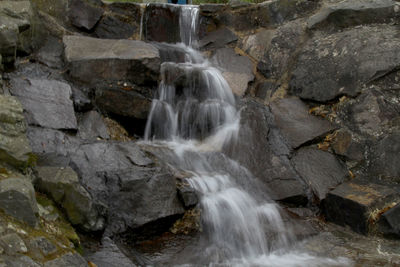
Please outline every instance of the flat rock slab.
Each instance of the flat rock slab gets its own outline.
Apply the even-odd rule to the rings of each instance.
[[[41,126],[46,128],[61,129],[77,129],[77,122],[74,111],[73,103],[71,99],[72,90],[70,86],[63,82],[55,80],[35,79],[29,79],[16,78],[12,80],[11,85],[10,92],[20,100],[26,112],[26,116],[28,124]]]
[[[310,29],[333,26],[341,28],[365,24],[380,23],[388,23],[394,21],[398,21],[400,18],[400,4],[392,0],[350,0],[346,1],[341,1],[340,3],[327,6],[322,9],[314,15],[309,18],[307,22],[307,27]]]
[[[149,82],[152,84],[157,84],[160,66],[159,50],[154,46],[141,41],[125,40],[99,39],[79,36],[64,36],[63,41],[65,48],[65,59],[68,66],[70,77],[86,83],[95,84],[104,80],[108,82],[117,81],[130,81],[135,84],[144,84]]]
[[[286,98],[284,99],[279,99],[271,104],[271,110],[275,118],[275,123],[292,148],[294,149],[305,143],[313,140],[314,139],[325,135],[334,129],[333,125],[328,121],[309,114],[307,106],[299,99],[293,98]]]
[[[360,92],[364,84],[372,80],[379,78],[400,66],[400,53],[397,51],[400,44],[400,39],[397,26],[381,25],[368,27],[359,27],[326,36],[325,35],[317,34],[310,40],[306,44],[299,56],[297,63],[295,64],[290,83],[290,90],[293,94],[303,98],[322,102],[332,100],[342,95],[355,96]]]
[[[399,200],[399,193],[391,187],[381,185],[373,184],[364,185],[353,182],[349,182],[341,185],[334,190],[328,193],[324,201],[324,210],[327,220],[328,220],[340,225],[349,225],[355,232],[366,234],[370,228],[369,222],[373,217],[374,212],[378,212],[386,207],[387,205]]]
[[[319,200],[323,200],[330,189],[331,189],[343,182],[348,174],[344,164],[338,161],[334,155],[328,152],[327,152],[313,148],[301,148],[292,159],[296,170],[310,187]]]
[[[0,160],[17,167],[28,165],[30,160],[32,150],[26,135],[26,126],[21,103],[14,97],[10,96],[0,95]]]

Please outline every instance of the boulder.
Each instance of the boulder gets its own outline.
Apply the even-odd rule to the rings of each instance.
[[[324,212],[326,216],[327,220],[331,221],[342,226],[347,225],[351,227],[355,232],[366,234],[370,229],[370,224],[375,222],[376,217],[387,205],[399,200],[399,192],[392,187],[384,186],[371,183],[367,184],[363,184],[356,182],[348,182],[339,186],[335,189],[328,193],[323,203],[324,207]]]
[[[279,99],[271,103],[271,110],[275,118],[275,122],[281,133],[293,150],[294,149],[319,137],[322,137],[334,129],[333,125],[328,121],[309,114],[307,106],[300,100],[296,98],[287,98],[283,99]]]
[[[104,219],[101,213],[103,212],[104,208],[93,203],[93,201],[89,193],[80,184],[77,174],[70,167],[37,167],[38,177],[36,185],[39,190],[48,194],[52,197],[52,199],[64,209],[71,223],[80,227],[87,231],[98,231],[104,229]]]
[[[342,129],[337,131],[334,134],[334,138],[332,141],[331,146],[334,152],[338,155],[343,156],[350,160],[360,161],[364,159],[364,148],[361,142],[355,139],[351,132]]]
[[[79,122],[78,131],[78,135],[81,139],[90,140],[95,140],[98,138],[105,139],[109,139],[110,137],[106,126],[101,115],[98,112],[94,111],[89,111],[82,116]]]
[[[296,152],[296,153],[292,159],[296,170],[312,190],[318,200],[323,200],[328,192],[344,181],[347,175],[347,171],[344,165],[336,159],[336,157],[331,153],[313,148],[303,148]]]
[[[269,108],[254,101],[249,100],[245,100],[242,106],[244,107],[241,113],[241,124],[237,143],[228,149],[227,155],[238,162],[246,168],[266,186],[272,200],[280,200],[293,203],[297,205],[304,205],[307,201],[307,193],[301,178],[297,175],[288,158],[289,150],[287,145],[274,124],[273,116]]]
[[[36,248],[40,250],[40,251],[45,257],[55,253],[57,252],[57,247],[50,241],[46,238],[42,236],[38,237],[37,237],[31,241],[31,245]]]
[[[0,30],[0,53],[2,56],[2,61],[5,65],[6,64],[14,63],[16,56],[16,51],[18,39],[19,29],[18,30],[18,25],[8,19],[8,17],[4,16],[0,16],[0,25],[4,25]]]
[[[82,0],[72,0],[69,7],[68,15],[70,22],[76,27],[88,31],[92,30],[96,24],[100,19],[104,12],[104,10],[100,7],[95,6],[88,3]]]
[[[131,82],[135,84],[141,85],[145,84],[156,85],[158,80],[160,65],[160,61],[158,49],[152,45],[141,41],[125,40],[110,40],[76,36],[65,36],[63,40],[65,48],[65,58],[71,78],[93,85],[106,82],[106,84],[121,81]]]
[[[332,27],[340,29],[358,25],[381,23],[389,23],[395,21],[399,22],[400,16],[400,4],[392,0],[382,0],[378,1],[364,0],[353,0],[351,1],[344,1],[326,6],[320,10],[314,15],[309,18],[307,22],[307,27],[310,29],[314,29],[319,28],[328,29]]]
[[[261,60],[270,47],[271,46],[271,42],[275,35],[275,30],[265,29],[263,29],[256,33],[251,35],[246,36],[242,41],[241,44],[241,48],[248,54],[258,61]]]
[[[51,36],[48,36],[44,44],[39,50],[36,55],[37,60],[48,67],[57,69],[61,69],[63,66],[62,56],[64,48],[63,45],[62,40],[59,39]]]
[[[25,243],[18,234],[14,233],[10,233],[0,237],[0,242],[5,249],[5,252],[9,255],[14,255],[18,254],[27,253],[28,249]]]
[[[69,252],[69,253],[64,254],[57,258],[46,262],[43,265],[43,267],[68,267],[72,266],[77,267],[87,267],[88,265],[87,261],[81,256],[77,253],[73,253]]]
[[[32,125],[36,125],[48,128],[59,129],[77,129],[77,123],[71,98],[72,93],[71,88],[68,84],[56,80],[34,79],[29,78],[25,79],[19,78],[12,79],[10,92],[19,99],[24,107],[28,124]]]
[[[131,23],[127,23],[124,19],[122,19],[118,16],[110,14],[106,14],[100,21],[97,26],[94,33],[96,37],[106,39],[127,39],[132,37],[137,31],[137,26]]]
[[[37,219],[36,215],[38,212],[38,208],[37,203],[35,197],[35,192],[33,187],[29,179],[25,177],[12,177],[0,180],[0,207],[5,213],[10,215],[21,221],[25,222],[29,225],[33,227],[37,225]]]
[[[225,45],[229,44],[237,40],[238,39],[237,37],[232,31],[225,27],[216,30],[208,33],[199,41],[199,47],[205,49],[210,49],[221,48],[225,47]]]
[[[0,95],[0,160],[12,165],[19,167],[29,166],[32,162],[32,151],[26,136],[26,125],[24,119],[22,106],[15,97],[10,96]]]
[[[379,232],[389,236],[395,236],[400,237],[400,204],[398,204],[386,211],[382,214],[379,220],[378,225]]]
[[[96,264],[97,267],[128,267],[135,266],[129,258],[123,254],[116,244],[109,238],[107,237],[102,240],[100,249],[99,249],[93,254],[88,256],[87,259]]]
[[[400,40],[397,27],[388,25],[376,25],[359,27],[326,36],[322,34],[317,34],[305,44],[294,67],[290,83],[290,89],[291,93],[305,99],[308,99],[322,102],[332,100],[343,95],[356,96],[361,90],[363,85],[387,74],[399,67],[400,63],[400,55],[397,48],[399,46]]]
[[[248,58],[244,56],[237,55],[233,49],[229,48],[221,48],[216,51],[211,60],[212,63],[222,69],[222,74],[227,81],[232,90],[236,95],[241,96],[247,91],[248,83],[254,80],[253,67],[252,61]]]

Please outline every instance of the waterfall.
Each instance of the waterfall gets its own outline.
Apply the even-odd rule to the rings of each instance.
[[[254,198],[253,192],[248,192],[243,184],[250,184],[256,180],[249,171],[222,153],[223,146],[240,142],[237,138],[240,127],[240,112],[236,107],[235,98],[228,84],[217,68],[213,67],[201,53],[192,48],[197,42],[198,18],[199,10],[197,6],[181,6],[180,31],[182,43],[163,45],[163,58],[170,60],[161,64],[161,81],[152,104],[145,131],[145,141],[152,146],[163,146],[174,152],[169,163],[179,169],[190,175],[186,180],[189,185],[199,193],[202,212],[202,223],[204,247],[199,256],[203,265],[244,266],[254,265],[259,266],[319,266],[339,263],[328,259],[318,259],[308,255],[286,251],[295,239],[281,217],[279,206],[267,197],[261,201]],[[171,62],[175,58],[183,58],[182,63],[178,60]]]

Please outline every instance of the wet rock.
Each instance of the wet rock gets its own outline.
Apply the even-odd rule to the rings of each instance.
[[[279,99],[271,104],[271,110],[275,118],[275,122],[281,133],[287,141],[291,148],[295,149],[303,144],[325,135],[334,129],[330,122],[327,121],[309,114],[307,106],[300,100],[296,98],[286,98],[284,99]]]
[[[83,29],[89,31],[93,29],[93,28],[100,19],[104,12],[102,8],[90,5],[90,4],[82,0],[72,0],[70,4],[69,9],[68,16],[70,21],[75,27]]]
[[[0,95],[0,160],[17,167],[22,167],[30,164],[32,150],[26,137],[26,126],[24,121],[23,110],[21,105],[15,97]]]
[[[20,253],[24,253],[28,252],[28,250],[23,240],[15,233],[11,233],[0,237],[0,241],[3,247],[8,255],[15,255]]]
[[[226,152],[232,159],[236,160],[245,167],[266,186],[270,197],[274,200],[280,200],[301,205],[307,203],[307,195],[304,184],[301,179],[296,173],[286,155],[288,154],[288,148],[274,125],[273,116],[268,107],[253,101],[248,100],[243,103],[244,107],[241,113],[241,125],[238,140],[247,140],[245,141],[240,141]]]
[[[86,113],[85,113],[80,120],[78,128],[78,136],[82,139],[91,140],[95,140],[98,138],[105,139],[109,139],[110,137],[106,126],[101,115],[98,112],[94,111],[90,111]]]
[[[45,257],[50,255],[56,252],[57,251],[57,247],[45,237],[38,237],[33,240],[32,241],[32,245],[40,250],[41,252]]]
[[[7,179],[0,180],[0,208],[7,214],[11,215],[17,219],[25,222],[29,225],[33,227],[37,225],[37,220],[36,215],[38,212],[38,208],[35,196],[35,192],[31,182],[28,178],[24,177],[11,177]]]
[[[86,267],[89,265],[83,257],[76,253],[67,253],[53,260],[45,262],[43,266],[46,267],[68,267],[72,266],[81,267]]]
[[[327,36],[321,36],[317,35],[307,42],[301,53],[292,73],[292,77],[290,83],[290,90],[293,94],[302,98],[320,101],[325,101],[332,100],[342,95],[355,96],[360,92],[364,84],[383,76],[395,69],[400,65],[400,56],[397,49],[400,42],[397,32],[397,27],[386,25],[378,25],[369,27],[359,27]],[[341,68],[337,68],[340,64]]]
[[[244,38],[241,45],[242,49],[251,56],[257,60],[261,60],[264,55],[268,50],[270,47],[272,39],[274,38],[275,32],[274,30],[265,29],[255,33],[257,34],[250,35]]]
[[[397,204],[397,205],[391,208],[387,211],[383,213],[379,220],[379,223],[378,228],[380,232],[386,235],[391,236],[395,236],[400,237],[400,204]]]
[[[64,208],[70,222],[81,227],[87,231],[98,231],[104,228],[104,219],[101,213],[103,212],[104,208],[95,204],[86,189],[81,186],[77,175],[71,168],[45,167],[37,167],[38,177],[36,184],[39,190],[48,194],[52,197],[54,201]]]
[[[130,267],[135,265],[132,262],[128,257],[124,255],[118,247],[110,238],[106,237],[102,241],[100,249],[93,254],[86,258],[94,263],[99,267]]]
[[[376,215],[388,204],[399,199],[399,193],[394,188],[370,183],[371,184],[363,184],[352,182],[348,182],[341,185],[334,190],[328,193],[323,203],[324,205],[324,210],[327,220],[328,220],[340,225],[349,225],[355,232],[366,234],[369,230],[369,223],[373,223]]]
[[[130,23],[128,23],[116,16],[110,15],[105,15],[101,20],[95,30],[95,36],[99,38],[108,39],[127,39],[133,36],[137,30],[137,26]]]
[[[319,200],[323,200],[330,189],[335,187],[343,182],[347,175],[347,171],[343,164],[337,160],[335,156],[328,152],[327,152],[312,148],[301,148],[295,155],[292,160],[297,171],[310,187]]]
[[[178,186],[178,195],[183,204],[184,204],[185,208],[189,208],[194,206],[198,204],[199,200],[195,190],[187,184],[180,184],[182,185]]]
[[[143,34],[145,40],[150,41],[162,42],[175,43],[181,42],[180,31],[180,25],[179,21],[180,17],[180,7],[172,5],[152,4],[148,6],[147,5],[144,16]]]
[[[322,28],[327,29],[331,26],[341,29],[353,26],[378,23],[388,23],[400,20],[400,5],[396,1],[390,0],[375,1],[367,0],[355,0],[351,1],[343,1],[336,4],[326,6],[314,15],[309,18],[307,22],[307,26],[309,29]]]
[[[160,61],[158,49],[150,44],[139,41],[125,40],[112,40],[98,39],[87,37],[69,36],[65,36],[63,40],[65,47],[65,59],[67,63],[70,75],[73,79],[90,84],[104,83],[103,81],[111,82],[126,81],[135,84],[157,84],[160,66]]]
[[[200,48],[209,49],[222,48],[226,45],[231,43],[237,40],[238,39],[237,37],[232,31],[225,27],[221,28],[206,34],[206,36],[202,38],[199,42],[199,46]]]
[[[12,85],[10,89],[12,94],[18,97],[24,107],[28,124],[33,125],[37,125],[48,128],[59,129],[77,129],[77,123],[71,98],[71,87],[66,83],[54,80],[34,79],[29,79],[16,78],[12,80]]]
[[[361,143],[355,140],[351,133],[345,130],[340,130],[336,132],[335,132],[333,141],[332,142],[331,146],[335,154],[339,155],[344,156],[351,160],[360,161],[364,159],[364,149]]]
[[[249,82],[253,81],[254,77],[253,71],[253,65],[250,59],[246,57],[242,56],[236,54],[234,50],[230,48],[223,48],[217,50],[211,59],[212,63],[222,69],[222,74],[227,81],[232,90],[236,95],[241,96],[244,94],[247,89]]]

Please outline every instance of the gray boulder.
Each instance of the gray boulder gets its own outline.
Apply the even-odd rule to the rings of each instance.
[[[132,22],[128,23],[125,18],[121,18],[120,16],[111,14],[105,14],[98,24],[95,30],[95,36],[99,38],[108,39],[125,39],[132,38],[137,31],[138,27],[134,24]],[[132,13],[131,16],[135,16]]]
[[[392,207],[387,211],[383,213],[378,223],[378,227],[379,231],[386,235],[400,237],[400,204],[398,204],[393,207]]]
[[[69,9],[68,16],[71,23],[76,27],[85,30],[89,31],[93,29],[93,28],[100,19],[104,12],[104,11],[101,7],[97,7],[86,2],[82,0],[72,0],[70,4]]]
[[[389,73],[399,67],[400,63],[400,55],[397,49],[400,43],[397,26],[381,25],[367,27],[359,27],[326,36],[317,34],[310,40],[306,44],[301,53],[292,73],[292,77],[290,83],[290,89],[291,93],[305,99],[320,101],[329,101],[343,95],[354,96],[358,94],[366,83],[372,81]]]
[[[48,194],[52,197],[57,204],[64,208],[70,222],[81,227],[87,231],[98,231],[104,228],[104,219],[101,214],[103,208],[94,204],[90,195],[80,184],[77,174],[69,167],[64,168],[52,167],[38,167],[37,170],[38,174],[38,178],[36,182],[36,185],[39,190]]]
[[[107,237],[102,240],[101,244],[101,248],[91,255],[87,257],[90,261],[94,263],[99,267],[128,267],[135,266],[131,260],[121,252],[121,251],[118,247],[110,238]]]
[[[259,61],[259,59],[260,61],[266,52],[267,52],[271,45],[271,42],[275,35],[275,30],[265,29],[263,29],[256,33],[251,35],[246,36],[242,41],[241,44],[241,48],[247,53],[255,59]]]
[[[318,200],[323,200],[330,189],[335,187],[343,182],[348,174],[344,164],[338,161],[334,155],[328,152],[312,148],[301,148],[295,155],[292,160],[297,171],[312,190]]]
[[[29,78],[25,79],[19,78],[12,79],[10,92],[20,100],[25,110],[28,124],[32,125],[36,125],[48,128],[59,129],[77,129],[77,123],[71,98],[72,91],[70,86],[66,83],[54,80],[34,79]]]
[[[36,214],[38,213],[38,209],[35,196],[35,192],[31,182],[28,178],[22,177],[11,177],[6,179],[0,180],[0,208],[4,210],[4,212],[14,217],[19,220],[23,221],[33,227],[37,225],[37,219]]]
[[[216,30],[209,33],[199,41],[199,46],[200,48],[209,49],[221,48],[225,47],[225,45],[229,44],[237,40],[238,39],[237,37],[232,31],[225,27]]]
[[[24,119],[22,106],[15,97],[10,96],[0,95],[0,160],[12,165],[19,167],[23,167],[32,163],[32,151],[26,136],[26,127]]]
[[[43,266],[46,267],[72,267],[70,266],[79,267],[87,267],[88,265],[87,261],[81,256],[77,253],[70,253],[72,252],[65,254],[55,259],[45,262]]]
[[[105,139],[109,139],[110,137],[106,126],[101,115],[98,112],[94,111],[89,111],[83,115],[79,122],[78,131],[78,135],[81,139],[90,140],[95,140],[98,138]]]
[[[5,248],[5,252],[9,255],[14,255],[18,254],[27,253],[28,249],[25,243],[18,234],[14,233],[10,233],[0,237],[0,241],[1,245]]]
[[[293,149],[297,148],[303,144],[325,135],[334,129],[333,125],[328,121],[309,114],[307,106],[300,100],[296,98],[286,98],[284,99],[280,99],[271,103],[271,110],[275,118],[275,122],[281,133],[288,143]]]

